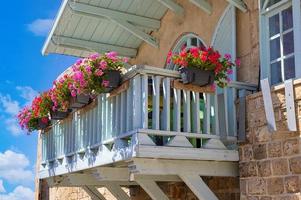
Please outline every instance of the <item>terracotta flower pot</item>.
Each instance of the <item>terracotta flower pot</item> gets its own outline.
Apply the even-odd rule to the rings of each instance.
[[[85,94],[80,94],[76,96],[71,98],[70,103],[70,108],[74,109],[81,108],[90,103],[90,96]]]
[[[119,86],[120,86],[121,82],[121,76],[120,71],[115,70],[111,70],[106,72],[107,79],[104,79],[109,82],[108,86],[106,87],[105,92],[107,93],[111,92],[111,91]]]
[[[203,70],[198,68],[192,67],[188,67],[184,68],[181,68],[180,71],[181,75],[181,79],[184,84],[191,84],[195,85],[202,86],[212,85],[214,82],[214,71],[212,70]]]
[[[46,128],[50,125],[50,122],[48,118],[39,118],[38,121],[38,129],[41,130],[45,129]]]
[[[64,119],[69,115],[70,111],[71,110],[69,110],[65,112],[59,111],[51,111],[50,116],[51,114],[51,119],[54,120],[60,120]]]

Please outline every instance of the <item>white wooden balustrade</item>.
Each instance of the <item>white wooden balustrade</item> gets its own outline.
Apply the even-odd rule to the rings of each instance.
[[[234,82],[224,89],[217,89],[215,93],[204,93],[174,88],[172,82],[180,77],[179,72],[146,66],[133,66],[124,76],[124,81],[129,81],[128,89],[113,96],[109,94],[100,94],[93,103],[84,108],[71,113],[67,119],[60,121],[53,121],[53,127],[42,134],[42,161],[41,177],[60,174],[129,159],[140,156],[152,158],[157,157],[183,159],[224,160],[227,150],[221,141],[225,144],[235,143],[237,136],[237,112],[236,99],[240,96],[241,91],[255,91],[256,87],[244,83]],[[225,150],[213,156],[205,153],[207,149],[220,147]],[[227,154],[230,160],[238,160],[237,155]],[[173,151],[178,147],[179,151]]]

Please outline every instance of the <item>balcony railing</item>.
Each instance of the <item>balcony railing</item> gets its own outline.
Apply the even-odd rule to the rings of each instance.
[[[214,93],[204,93],[184,88],[176,88],[173,81],[181,76],[178,72],[164,69],[145,66],[134,66],[125,74],[123,85],[117,90],[110,94],[102,94],[97,97],[94,102],[84,108],[71,113],[67,119],[60,121],[55,121],[51,129],[42,134],[42,159],[44,164],[54,161],[95,150],[99,151],[100,148],[105,145],[109,150],[116,141],[122,139],[123,146],[131,146],[133,142],[133,135],[136,133],[147,135],[156,146],[177,146],[175,143],[171,144],[171,140],[176,136],[185,136],[193,148],[201,148],[209,138],[221,139],[222,141],[232,143],[236,141],[237,137],[238,124],[237,119],[237,98],[246,91],[253,91],[257,88],[253,85],[236,82],[232,82],[226,89],[219,89]]]

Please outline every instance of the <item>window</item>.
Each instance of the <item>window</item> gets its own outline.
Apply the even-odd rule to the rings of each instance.
[[[190,33],[181,37],[181,39],[177,42],[172,51],[174,53],[178,53],[184,49],[188,49],[187,50],[193,47],[197,47],[202,48],[200,47],[205,47],[204,43],[202,41],[197,35]],[[168,69],[172,69],[177,70],[178,68],[179,67],[175,65],[171,62],[172,63],[167,64],[166,68]]]
[[[295,47],[296,41],[296,37],[301,37],[301,34],[296,34],[295,20],[298,20],[300,23],[300,19],[294,19],[295,16],[293,12],[300,11],[300,8],[296,9],[292,7],[292,1],[288,0],[262,0],[261,7],[261,30],[261,65],[263,76],[263,78],[269,77],[272,85],[280,83],[288,79],[295,78],[296,76],[296,69],[298,59],[296,59],[296,51]]]

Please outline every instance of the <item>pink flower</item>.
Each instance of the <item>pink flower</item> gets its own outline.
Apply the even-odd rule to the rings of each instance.
[[[71,96],[74,97],[77,95],[76,91],[74,90],[71,91]]]
[[[105,55],[110,59],[114,61],[118,60],[117,59],[117,52],[111,51],[113,52],[106,53]]]
[[[215,91],[216,89],[216,84],[214,82],[210,87],[211,89]]]
[[[199,56],[199,49],[196,47],[194,47],[190,49],[190,52],[194,58],[198,58]]]
[[[232,69],[228,69],[227,72],[228,75],[233,74],[233,70]]]
[[[84,60],[80,59],[76,61],[75,65],[81,65],[83,61]]]
[[[231,55],[229,54],[225,54],[225,58],[226,60],[230,60],[231,59]]]
[[[236,59],[235,62],[235,63],[238,68],[241,64],[241,63],[240,59]]]
[[[88,74],[91,74],[92,73],[91,68],[92,67],[88,65],[87,67],[86,65],[86,70]]]
[[[227,78],[227,83],[230,83],[231,81],[231,79],[229,78]]]
[[[130,58],[124,57],[123,56],[122,60],[124,63],[128,63],[129,59]]]
[[[173,52],[169,51],[167,57],[167,63],[170,64],[172,55],[172,53]]]
[[[104,87],[108,87],[109,85],[109,81],[105,80],[103,80],[102,84]]]
[[[94,60],[95,60],[100,56],[99,53],[96,53],[91,55],[90,54],[89,59]]]
[[[100,67],[103,71],[104,70],[107,68],[107,62],[103,60],[100,62]]]
[[[105,73],[101,70],[99,69],[95,71],[95,75],[97,76],[101,76]]]

